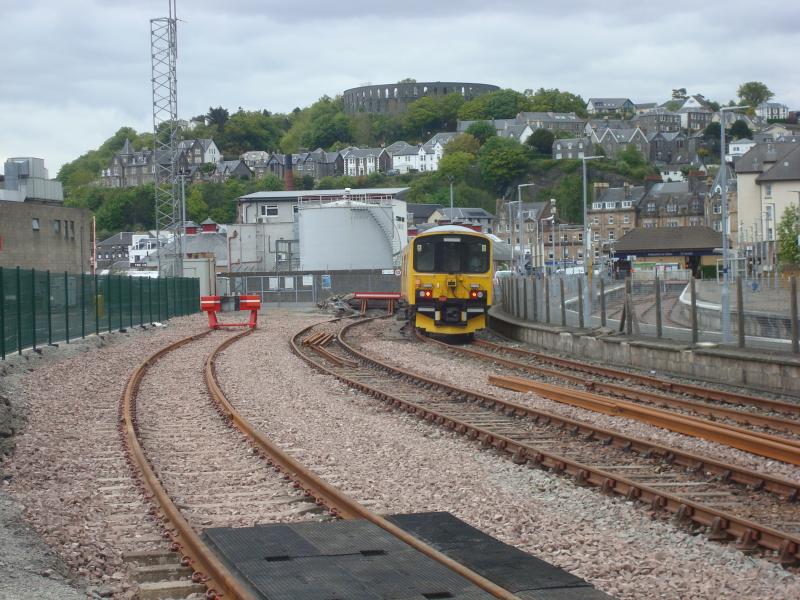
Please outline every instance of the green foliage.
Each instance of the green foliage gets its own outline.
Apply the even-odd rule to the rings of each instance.
[[[740,100],[739,104],[745,106],[749,106],[754,109],[760,104],[769,100],[775,95],[764,83],[756,81],[752,81],[741,84],[737,90],[737,94]]]
[[[439,163],[439,170],[446,179],[451,177],[455,180],[461,181],[465,180],[469,170],[475,163],[475,155],[465,152],[460,151],[458,152],[448,153],[443,156]]]
[[[479,154],[478,163],[482,177],[486,180],[487,184],[497,191],[502,191],[527,172],[530,162],[527,152],[524,147],[515,140],[507,138],[493,137],[484,144]]]
[[[617,153],[617,160],[622,162],[633,168],[642,166],[647,164],[645,159],[641,152],[637,150],[634,146],[629,144],[622,150]]]
[[[307,108],[296,112],[291,120],[291,125],[280,141],[280,147],[284,153],[297,153],[301,147],[313,149],[318,147],[329,148],[336,143],[353,144],[353,129],[350,119],[344,114],[343,105],[341,98],[332,99],[326,95]]]
[[[89,151],[73,161],[63,165],[59,171],[57,178],[62,183],[67,194],[70,190],[97,180],[101,171],[109,166],[114,154],[122,148],[126,139],[129,139],[135,149],[152,148],[153,141],[152,134],[148,133],[140,134],[130,127],[122,127],[111,137],[104,142],[98,149]]]
[[[530,104],[528,99],[522,94],[510,89],[503,89],[478,96],[478,97],[463,104],[458,111],[458,118],[462,120],[476,120],[506,118],[513,118],[520,112],[528,110]]]
[[[480,145],[485,144],[488,139],[496,136],[496,129],[492,123],[485,121],[480,121],[470,125],[465,132],[477,140]]]
[[[225,126],[216,137],[212,138],[218,146],[223,155],[231,158],[240,156],[244,152],[252,150],[261,150],[274,151],[278,149],[280,139],[284,132],[280,125],[283,120],[282,116],[269,116],[260,111],[239,111],[228,119]]]
[[[476,138],[469,133],[464,133],[459,135],[446,144],[444,148],[444,155],[459,153],[466,153],[476,157],[480,149],[480,144]]]
[[[577,173],[560,178],[554,186],[543,188],[537,190],[537,197],[541,199],[546,199],[555,198],[556,202],[558,218],[560,221],[572,223],[583,223],[582,184],[582,174]]]
[[[753,135],[752,131],[748,126],[744,120],[739,119],[733,123],[728,132],[729,137],[735,140],[749,138]]]
[[[778,240],[778,259],[781,267],[785,267],[789,265],[800,265],[800,246],[798,246],[798,236],[800,233],[800,218],[797,207],[793,205],[786,208],[778,224],[777,232]]]
[[[581,117],[586,117],[586,103],[580,95],[576,95],[569,92],[562,92],[556,88],[551,89],[539,88],[536,92],[529,96],[529,102],[527,110],[531,111],[554,112],[574,112]]]
[[[549,130],[540,128],[535,130],[525,143],[528,146],[541,155],[552,156],[552,148],[555,137],[554,133]]]
[[[228,110],[220,106],[216,107],[217,108],[210,107],[208,112],[205,117],[205,121],[207,125],[216,127],[220,132],[223,131],[230,115]]]

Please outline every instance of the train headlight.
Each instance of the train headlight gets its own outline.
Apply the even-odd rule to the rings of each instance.
[[[430,290],[420,290],[418,294],[420,298],[430,298],[432,295],[432,291]]]
[[[484,297],[484,292],[481,290],[471,290],[469,295],[471,299],[480,299]]]

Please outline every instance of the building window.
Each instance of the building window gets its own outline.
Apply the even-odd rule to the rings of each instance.
[[[52,225],[53,223],[53,232],[56,234],[60,234],[61,228],[61,221],[56,219],[57,220],[53,220]]]
[[[623,215],[623,223],[626,224],[630,223],[630,215],[626,214],[627,215]]]
[[[598,210],[602,209],[603,202],[594,202],[592,205],[592,209],[594,210]]]
[[[591,222],[595,225],[599,225],[599,218],[598,216],[594,216],[593,218],[593,222]]]
[[[671,203],[667,205],[667,212],[672,213],[678,212],[677,211],[677,205]]]
[[[605,209],[610,210],[612,210],[616,208],[616,202],[605,202]]]
[[[70,239],[74,239],[75,237],[75,222],[73,221],[69,221],[69,225]]]
[[[262,216],[274,217],[278,216],[278,205],[261,205],[261,212]]]
[[[655,212],[655,203],[651,203],[653,202],[647,204],[647,211],[650,212]]]
[[[32,230],[34,231],[38,231],[40,230],[40,226],[39,219],[37,218],[32,218]]]
[[[613,215],[609,215],[608,218],[608,223],[609,225],[613,225],[614,223],[614,217]]]
[[[613,230],[609,230],[608,235],[608,239],[610,240],[614,240],[615,238],[615,231]]]
[[[772,184],[766,184],[765,187],[765,197],[770,198],[772,197]]]
[[[622,201],[621,207],[624,208],[631,208],[632,204],[632,201],[628,200],[626,201]]]
[[[594,232],[593,235],[593,241],[599,241],[599,232]]]
[[[721,214],[721,204],[715,204],[713,208],[714,215],[715,214]]]

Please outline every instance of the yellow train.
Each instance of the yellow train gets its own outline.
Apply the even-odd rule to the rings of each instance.
[[[487,312],[492,303],[492,242],[488,236],[463,226],[443,225],[426,230],[409,241],[403,256],[402,294],[408,305],[409,320],[418,328],[430,333],[453,335],[471,334],[486,327]]]

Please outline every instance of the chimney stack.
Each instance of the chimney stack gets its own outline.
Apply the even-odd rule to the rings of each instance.
[[[294,189],[293,169],[292,162],[292,154],[285,154],[284,157],[284,170],[283,168],[285,185],[287,191],[293,191]]]
[[[606,182],[595,182],[593,185],[593,201],[598,201],[599,196],[607,189],[609,188],[609,184]]]

